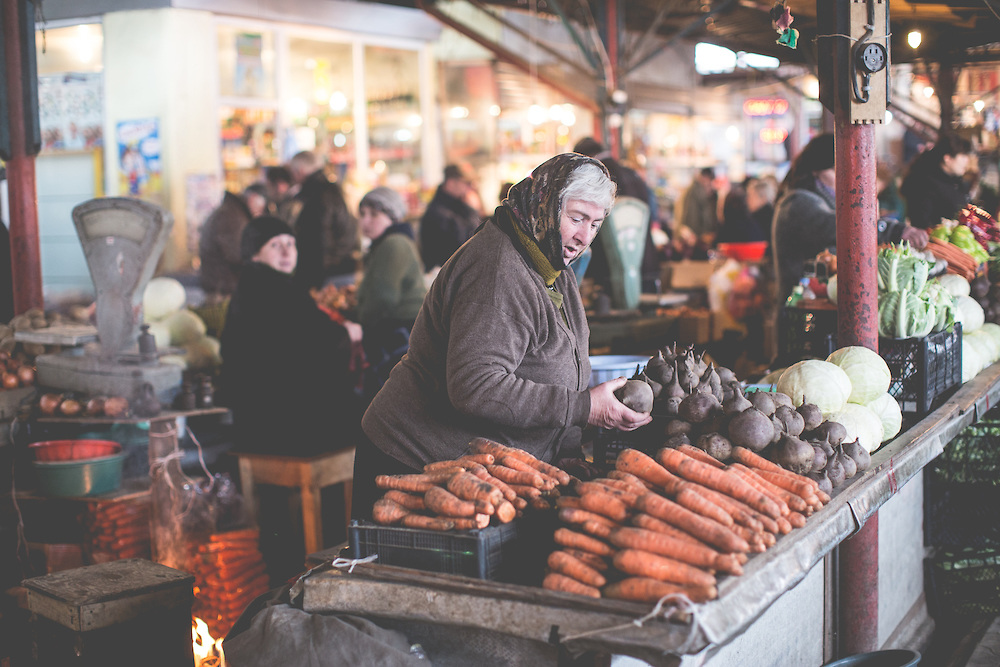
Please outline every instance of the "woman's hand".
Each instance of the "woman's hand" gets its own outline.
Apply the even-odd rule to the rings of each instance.
[[[929,235],[926,230],[912,226],[908,224],[903,229],[901,240],[906,241],[917,250],[923,250],[929,242]]]
[[[596,386],[590,389],[591,404],[588,424],[602,428],[626,431],[631,431],[647,424],[652,420],[651,414],[638,413],[627,407],[614,396],[614,391],[623,386],[628,381],[623,376]]]

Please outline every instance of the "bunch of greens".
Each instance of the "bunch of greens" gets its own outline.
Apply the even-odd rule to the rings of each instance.
[[[952,295],[935,280],[928,280],[929,262],[904,243],[891,245],[880,249],[878,257],[879,320],[879,333],[882,337],[899,339],[925,336],[931,333],[947,329],[954,323],[954,305]]]

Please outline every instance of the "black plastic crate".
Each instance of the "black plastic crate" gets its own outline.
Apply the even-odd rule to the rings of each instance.
[[[1000,512],[996,511],[1000,503],[1000,486],[986,483],[957,483],[943,482],[928,472],[929,468],[925,470],[924,517],[925,545],[950,549],[963,548],[1000,548]]]
[[[969,426],[956,436],[945,446],[944,451],[927,468],[928,476],[937,483],[946,484],[979,484],[1000,488],[1000,421],[995,419],[996,409],[989,412],[984,420]]]
[[[888,365],[892,378],[888,392],[899,402],[903,413],[927,414],[936,407],[961,385],[962,359],[962,346],[961,323],[955,323],[951,330],[934,333],[922,338],[896,339],[879,338],[879,352]]]
[[[522,580],[526,571],[542,572],[542,563],[532,563],[543,551],[546,556],[551,549],[551,535],[555,528],[554,519],[546,516],[542,511],[528,514],[511,522],[478,530],[446,532],[381,525],[360,521],[351,521],[349,533],[350,550],[354,558],[362,558],[378,553],[377,563],[434,572],[516,583],[530,583]],[[541,523],[548,525],[547,542],[545,538],[546,532],[540,528]]]
[[[950,622],[992,618],[1000,614],[1000,549],[970,549],[944,550],[925,560],[925,569],[930,593],[929,606],[931,614],[939,621],[946,620]]]
[[[654,415],[650,423],[633,431],[627,432],[599,428],[594,441],[593,458],[596,465],[606,468],[614,468],[619,453],[626,449],[635,449],[651,455],[663,447],[666,439],[663,433],[664,427],[670,417],[658,417]]]
[[[790,307],[784,307],[779,310],[778,337],[778,353],[780,362],[790,364],[802,360],[811,358],[826,359],[837,347],[837,311],[833,309],[810,309]]]

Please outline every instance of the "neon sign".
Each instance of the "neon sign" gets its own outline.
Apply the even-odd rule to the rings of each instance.
[[[746,100],[743,105],[743,110],[746,115],[751,116],[779,116],[783,115],[788,111],[789,105],[788,100],[781,98],[751,98]]]

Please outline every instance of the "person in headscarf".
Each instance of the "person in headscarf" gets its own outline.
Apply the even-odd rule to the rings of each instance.
[[[352,341],[347,326],[335,322],[319,308],[306,289],[292,279],[297,263],[296,239],[290,226],[279,218],[264,216],[251,219],[241,236],[241,252],[244,262],[236,290],[229,305],[221,339],[222,368],[218,401],[233,411],[235,449],[242,451],[286,455],[313,455],[353,445],[359,428],[361,406],[354,394],[349,368]]]
[[[359,224],[363,235],[372,242],[364,262],[364,274],[357,292],[357,318],[364,331],[363,344],[369,368],[365,382],[365,394],[369,398],[381,387],[391,369],[407,350],[409,334],[427,291],[420,256],[414,240],[413,228],[406,220],[407,208],[402,196],[390,187],[375,187],[363,197],[359,205]]]
[[[394,368],[362,418],[362,427],[367,440],[358,444],[355,458],[353,515],[366,519],[381,491],[374,486],[375,475],[417,472],[427,463],[455,458],[468,451],[469,441],[481,436],[525,451],[550,463],[579,448],[586,425],[630,431],[648,423],[651,416],[629,410],[612,393],[626,382],[622,377],[590,388],[589,328],[571,264],[592,243],[615,199],[615,187],[603,165],[593,158],[567,152],[538,165],[531,176],[514,185],[491,219],[446,262],[427,294],[412,331],[408,353]]]

